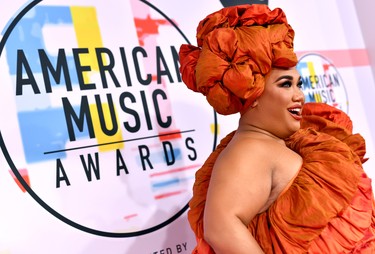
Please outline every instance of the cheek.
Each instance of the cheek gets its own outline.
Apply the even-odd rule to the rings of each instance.
[[[283,93],[279,92],[281,93],[274,93],[270,94],[268,101],[270,103],[271,103],[276,106],[283,106],[289,103],[290,99],[290,96],[289,98],[288,94]]]
[[[300,91],[300,95],[302,99],[302,102],[304,105],[305,101],[305,95],[303,91],[301,89]]]
[[[258,100],[261,105],[269,112],[280,112],[281,110],[286,108],[289,104],[291,100],[290,94],[285,92],[280,89],[276,89],[274,90],[269,90],[265,91],[262,97]]]

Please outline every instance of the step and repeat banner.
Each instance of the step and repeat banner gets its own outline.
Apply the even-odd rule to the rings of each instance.
[[[370,176],[374,175],[374,153],[369,110],[374,102],[374,83],[367,52],[360,30],[356,12],[350,0],[340,5],[334,1],[308,1],[302,5],[295,0],[273,1],[203,1],[130,0],[126,1],[74,0],[57,0],[29,1],[14,0],[3,4],[0,13],[0,148],[0,254],[79,253],[127,253],[164,254],[191,253],[196,241],[187,222],[186,214],[196,172],[224,135],[236,128],[239,115],[221,116],[215,113],[203,96],[187,89],[180,79],[178,53],[180,45],[184,43],[196,44],[195,35],[197,23],[208,14],[225,6],[246,3],[260,3],[283,8],[296,32],[295,47],[300,60],[298,66],[302,78],[306,101],[324,102],[342,109],[352,117],[356,131],[362,133],[367,140],[369,161],[366,166]],[[329,28],[324,22],[330,20]]]

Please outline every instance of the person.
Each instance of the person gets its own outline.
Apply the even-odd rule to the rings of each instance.
[[[182,78],[189,89],[203,94],[209,103],[219,114],[228,115],[240,112],[238,128],[223,139],[196,174],[192,198],[189,204],[188,219],[198,243],[192,253],[289,253],[375,253],[374,199],[370,180],[364,172],[362,165],[366,160],[365,140],[358,134],[352,134],[352,122],[346,113],[323,103],[305,103],[299,74],[295,67],[298,61],[293,48],[294,31],[288,23],[284,12],[279,7],[271,11],[267,5],[240,5],[224,8],[209,15],[199,23],[197,30],[197,46],[182,44],[179,52]]]

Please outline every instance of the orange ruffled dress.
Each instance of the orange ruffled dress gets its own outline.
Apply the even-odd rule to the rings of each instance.
[[[303,157],[303,164],[298,174],[288,187],[270,207],[267,211],[257,215],[248,226],[248,228],[265,253],[320,253],[375,253],[375,226],[374,199],[370,180],[366,175],[362,167],[365,153],[365,140],[358,134],[352,134],[352,122],[345,113],[325,104],[309,103],[304,105],[301,129],[286,141],[287,146]],[[202,167],[196,174],[196,181],[193,188],[193,196],[188,214],[188,219],[197,239],[197,246],[192,253],[215,253],[203,239],[203,215],[207,190],[213,166],[217,157],[230,141],[234,134],[233,132],[224,138]]]

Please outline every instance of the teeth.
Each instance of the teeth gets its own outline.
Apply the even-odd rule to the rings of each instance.
[[[289,111],[300,112],[300,108],[295,108],[293,109],[289,109]]]
[[[299,114],[301,110],[300,108],[294,108],[292,109],[288,109],[288,111],[294,114]]]

